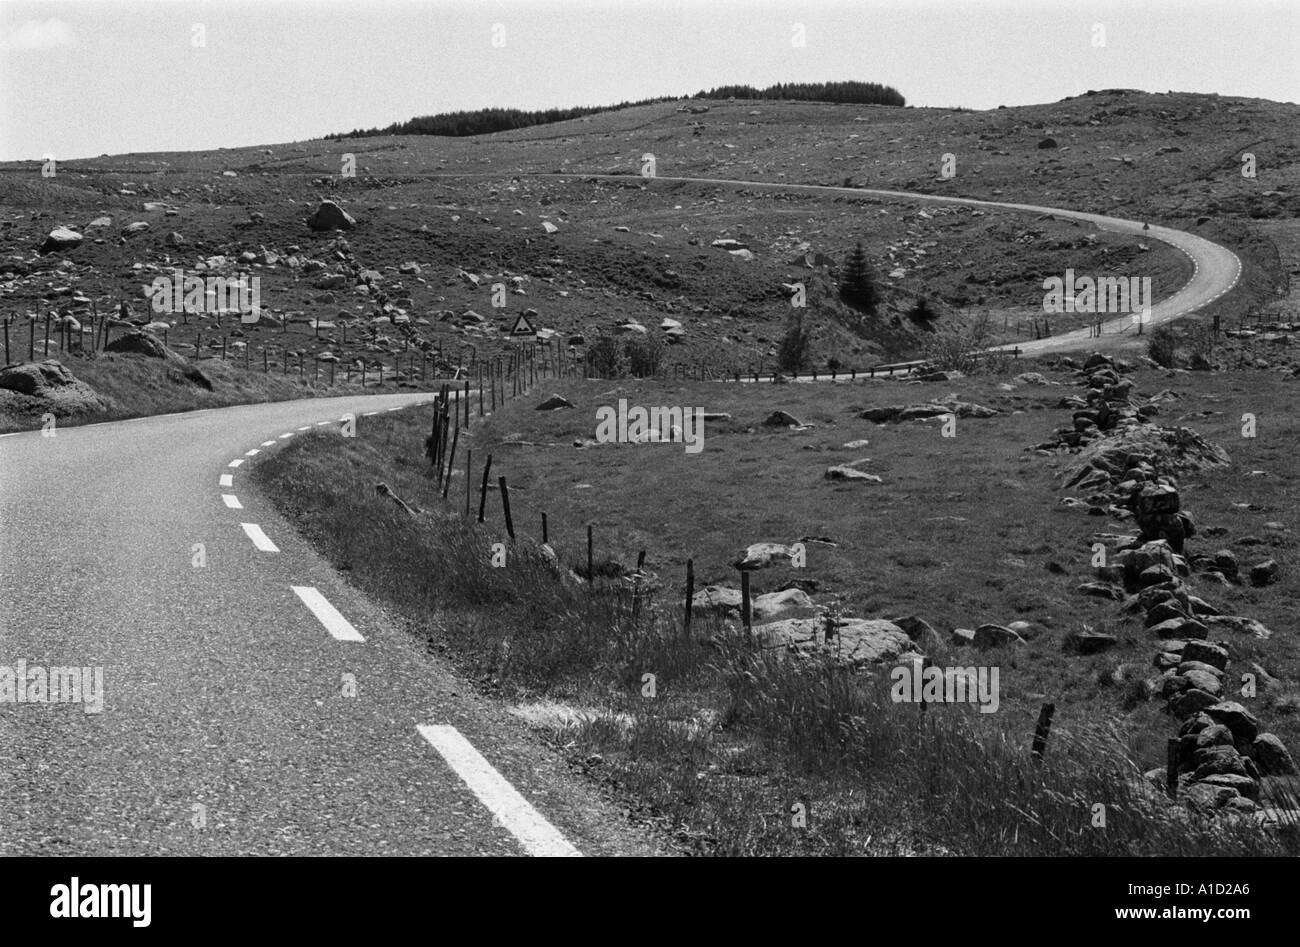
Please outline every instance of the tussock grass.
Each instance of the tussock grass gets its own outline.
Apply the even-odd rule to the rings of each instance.
[[[635,550],[656,541],[656,529],[693,527],[698,540],[679,549],[713,549],[703,537],[742,509],[762,518],[788,490],[781,482],[756,493],[716,488],[711,472],[681,483],[668,510],[641,478],[667,453],[625,471],[623,483],[609,483],[611,455],[505,446],[515,428],[562,442],[579,415],[531,413],[533,398],[522,398],[462,440],[472,444],[477,472],[487,450],[494,451],[494,471],[508,472],[518,540],[509,543],[500,522],[500,500],[489,498],[489,519],[483,526],[464,519],[465,481],[462,467],[443,503],[419,455],[425,424],[417,417],[368,418],[357,438],[313,431],[252,468],[264,488],[359,587],[404,616],[474,681],[509,701],[549,700],[599,709],[548,735],[590,772],[612,783],[633,804],[653,812],[686,848],[704,854],[1286,855],[1298,850],[1289,832],[1196,813],[1169,804],[1141,774],[1162,761],[1172,722],[1154,703],[1135,700],[1124,669],[1139,679],[1151,651],[1140,630],[1105,625],[1111,606],[1084,601],[1072,614],[1120,632],[1122,646],[1098,660],[1063,652],[1051,627],[1020,650],[981,652],[978,656],[940,644],[930,651],[935,663],[1002,667],[1002,709],[982,715],[975,706],[895,704],[890,698],[887,669],[861,674],[756,649],[746,634],[718,616],[697,614],[688,638],[674,562],[654,555],[646,561],[660,571],[661,587],[652,580],[635,595],[628,578],[604,567],[592,586],[576,574],[586,568],[585,536],[563,499],[579,478],[594,486],[580,492],[592,521],[611,514],[607,502],[618,502],[624,523],[613,541],[599,531],[600,549]],[[962,507],[972,521],[958,541],[991,544],[967,586],[940,534],[918,534],[916,513],[906,503],[923,483],[907,466],[908,451],[933,466],[933,436],[921,429],[872,428],[872,440],[897,444],[887,457],[907,493],[871,494],[871,504],[897,508],[898,533],[876,514],[870,549],[899,551],[869,558],[874,584],[881,569],[934,569],[940,563],[946,597],[1003,600],[1006,611],[1036,617],[1070,592],[1070,579],[1020,567],[989,569],[999,544],[1004,553],[1063,560],[1059,532],[1101,526],[1096,520],[1041,516],[1039,526],[998,531],[996,510]],[[746,433],[752,418],[784,406],[824,425],[844,424],[841,401],[861,405],[920,399],[923,390],[726,386],[734,421],[714,431],[720,476],[736,481],[747,449],[740,437],[763,437],[767,459],[790,482],[780,463],[805,456],[808,439]],[[989,467],[973,468],[963,487],[969,491],[1050,422],[1037,411],[983,427],[971,421],[969,454]],[[1059,708],[1044,760],[1036,761],[1029,750],[1039,703],[1053,699]],[[550,508],[554,563],[533,537],[532,514]],[[619,395],[607,383],[562,383],[556,387],[581,404],[580,394]],[[373,489],[384,481],[422,514],[412,517]],[[768,536],[734,530],[716,543],[719,550]],[[1023,466],[1016,475],[1030,487],[1050,473]],[[491,566],[492,544],[507,544],[507,567]],[[856,423],[824,436],[831,444],[857,435]],[[1266,641],[1241,654],[1277,659]],[[848,582],[850,572],[825,566],[816,574]],[[919,581],[933,603],[934,584],[900,574],[899,586]],[[826,492],[820,502],[842,508],[844,493]],[[895,564],[933,550],[929,565]],[[696,558],[697,589],[712,567]]]

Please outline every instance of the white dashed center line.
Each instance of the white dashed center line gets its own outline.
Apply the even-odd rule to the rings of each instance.
[[[298,428],[296,430],[300,432],[309,430],[311,426],[310,425],[306,425]]]
[[[327,420],[323,421],[316,422],[316,426],[322,426],[327,425],[333,423],[333,422]]]
[[[364,642],[364,638],[315,587],[293,586],[291,588],[313,613],[330,634],[337,640],[343,641]]]
[[[226,506],[233,509],[242,509],[242,505],[235,495],[229,494],[223,494],[222,498]]]
[[[224,487],[229,487],[233,486],[233,475],[229,474],[223,474],[220,478],[219,486]]]
[[[272,446],[276,443],[275,440],[269,440],[261,443],[260,447],[267,447]]]
[[[244,456],[249,457],[254,456],[260,453],[260,448],[253,448],[246,452]]]
[[[279,439],[286,439],[290,438],[294,436],[294,432],[286,432],[279,436]]]
[[[242,457],[231,461],[228,465],[229,467],[236,468],[242,465],[243,461]]]
[[[256,524],[246,523],[240,523],[243,529],[259,551],[270,552],[279,552],[278,548],[266,535],[260,526]]]
[[[419,725],[417,730],[439,753],[501,825],[514,835],[528,854],[535,856],[581,856],[580,852],[565,839],[469,742],[455,727],[448,725]]]

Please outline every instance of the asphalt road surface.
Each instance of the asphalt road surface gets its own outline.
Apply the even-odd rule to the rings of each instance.
[[[425,392],[251,405],[55,430],[53,438],[34,432],[0,437],[0,855],[261,854],[544,855],[657,854],[660,847],[491,700],[481,699],[421,642],[350,586],[248,487],[244,466],[300,428],[357,414],[357,436],[365,437],[365,413],[416,405],[432,397]],[[43,667],[102,668],[102,710],[87,714],[94,672],[87,672],[81,703],[52,701],[36,687]],[[19,662],[26,662],[26,697],[47,699],[17,702]]]

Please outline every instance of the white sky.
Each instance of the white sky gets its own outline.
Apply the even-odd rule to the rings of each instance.
[[[0,1],[0,160],[79,157],[142,151],[206,149],[298,140],[440,112],[494,105],[525,108],[604,104],[661,95],[687,94],[721,84],[857,79],[894,85],[913,105],[983,107],[1051,102],[1095,88],[1198,91],[1300,102],[1300,0],[1216,0],[1212,2],[1033,0],[773,0],[472,0],[465,2],[370,0],[199,0],[28,2]],[[194,24],[203,24],[206,45],[194,46]],[[1105,46],[1094,46],[1094,24],[1104,26]],[[802,24],[807,45],[795,47],[795,24]],[[504,28],[504,46],[493,46],[495,24]]]

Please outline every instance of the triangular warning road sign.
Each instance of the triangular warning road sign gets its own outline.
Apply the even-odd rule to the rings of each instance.
[[[536,336],[536,328],[530,323],[525,314],[521,313],[517,318],[509,334],[512,337],[526,337],[530,338]]]

